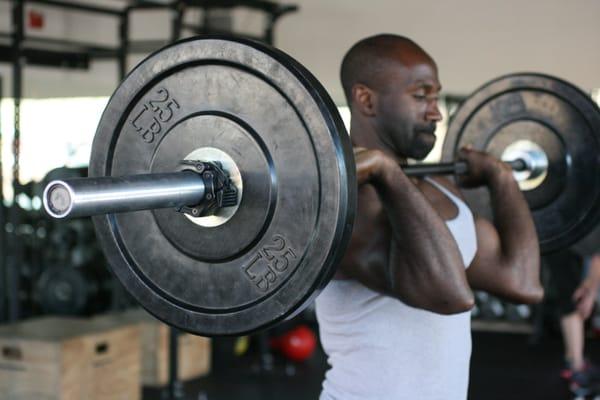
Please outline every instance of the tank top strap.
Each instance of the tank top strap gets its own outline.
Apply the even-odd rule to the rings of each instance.
[[[476,233],[473,214],[464,201],[441,184],[425,176],[425,180],[439,190],[455,204],[458,210],[457,216],[454,219],[446,221],[447,227],[451,230],[458,245],[466,267],[469,266],[475,255],[477,248],[477,244]]]
[[[429,183],[446,195],[459,209],[466,208],[468,208],[462,200],[443,185],[428,177],[423,178]]]

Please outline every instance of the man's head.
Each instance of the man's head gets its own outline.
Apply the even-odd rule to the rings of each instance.
[[[434,132],[436,123],[442,119],[437,104],[438,95],[441,88],[438,77],[436,64],[430,56],[414,42],[402,36],[383,34],[364,39],[355,44],[345,55],[341,68],[341,79],[347,101],[352,113],[352,118],[360,118],[372,125],[382,144],[399,156],[420,159],[424,158],[432,148],[435,142]]]

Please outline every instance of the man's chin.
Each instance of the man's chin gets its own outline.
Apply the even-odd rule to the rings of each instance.
[[[430,152],[432,150],[430,150],[424,153],[416,153],[410,157],[416,160],[421,161],[425,159]]]
[[[434,143],[430,145],[430,144],[422,146],[417,147],[419,148],[414,148],[412,152],[411,153],[410,158],[421,161],[421,160],[425,159],[430,152],[431,152],[434,146],[435,142]]]
[[[437,138],[433,133],[425,132],[419,132],[414,139],[417,139],[413,142],[411,158],[413,158],[416,160],[423,160],[430,153],[434,146]]]

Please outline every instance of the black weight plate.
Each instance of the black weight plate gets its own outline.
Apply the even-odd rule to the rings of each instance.
[[[99,238],[116,275],[142,306],[160,319],[183,330],[202,335],[238,335],[267,327],[300,311],[328,283],[350,237],[355,203],[355,170],[350,142],[334,104],[314,77],[297,62],[280,51],[252,41],[219,37],[202,37],[177,42],[151,55],[132,71],[112,96],[104,112],[93,143],[90,176],[110,176],[175,171],[180,161],[196,149],[211,148],[224,152],[235,162],[242,176],[243,191],[237,212],[226,223],[212,227],[199,226],[184,215],[169,209],[93,217]]]
[[[600,218],[600,110],[590,97],[574,86],[560,79],[546,75],[526,73],[503,76],[484,85],[473,93],[461,106],[451,121],[443,146],[442,156],[445,161],[453,160],[459,148],[468,144],[500,158],[506,148],[517,141],[524,139],[539,146],[547,156],[549,164],[546,177],[537,187],[523,192],[531,209],[540,241],[541,252],[546,253],[569,246],[589,232],[597,223]],[[465,191],[465,197],[475,211],[490,218],[489,195],[485,188]]]
[[[61,265],[47,268],[43,271],[36,285],[36,294],[38,298],[38,303],[45,312],[63,315],[77,315],[83,312],[90,299],[94,294],[95,282],[84,275],[79,268],[75,268],[69,265]]]

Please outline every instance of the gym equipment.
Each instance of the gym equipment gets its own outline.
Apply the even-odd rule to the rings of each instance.
[[[356,202],[355,170],[352,149],[336,107],[316,79],[294,59],[271,47],[238,38],[207,37],[182,40],[151,55],[130,73],[111,98],[102,117],[93,144],[88,178],[51,182],[44,191],[44,206],[51,216],[92,215],[101,245],[120,281],[147,310],[165,322],[180,329],[202,335],[239,335],[260,330],[299,313],[329,281],[350,237]],[[556,87],[546,83],[545,90],[532,95],[517,84],[499,105],[488,106],[487,97],[476,94],[463,105],[451,125],[444,150],[453,158],[460,145],[468,143],[491,152],[512,165],[534,213],[543,250],[549,251],[570,241],[560,229],[582,235],[598,217],[600,181],[598,170],[598,108],[579,98],[561,109]],[[556,112],[571,112],[563,120],[572,121],[579,113],[587,117],[557,129],[548,128]],[[512,117],[511,98],[532,99],[533,106]],[[494,99],[504,92],[495,86],[485,91]],[[538,125],[553,132],[531,133],[526,128]],[[568,95],[582,95],[564,83]],[[452,172],[464,171],[464,165],[454,163]],[[476,112],[498,116],[488,121]],[[471,134],[482,126],[482,139]],[[577,198],[577,208],[567,202]],[[547,219],[559,212],[562,218]],[[592,192],[595,203],[585,197]]]
[[[271,339],[271,347],[279,351],[287,358],[296,362],[302,362],[310,358],[316,349],[317,339],[315,334],[312,329],[305,325],[298,325],[281,336]]]
[[[149,211],[101,215],[93,218],[102,248],[120,281],[147,310],[163,321],[186,331],[204,335],[238,335],[264,328],[301,311],[328,282],[349,241],[355,207],[355,171],[352,148],[335,105],[318,82],[305,68],[279,50],[247,40],[206,37],[178,42],[151,55],[131,72],[112,96],[104,112],[93,143],[89,172],[91,178],[49,183],[44,194],[45,207],[54,216],[69,210],[80,216],[97,209],[108,212],[153,208]]]
[[[532,212],[542,252],[547,253],[570,246],[591,231],[600,222],[600,110],[591,98],[576,87],[560,79],[546,75],[527,73],[503,76],[482,86],[466,99],[454,115],[443,145],[442,158],[447,161],[454,160],[458,150],[468,144],[505,161],[523,160],[529,167],[522,171],[515,171],[515,176]],[[489,195],[484,187],[464,192],[467,202],[477,213],[490,217]]]
[[[110,304],[110,278],[104,266],[88,264],[84,266],[76,267],[69,265],[51,265],[45,268],[36,282],[34,296],[35,301],[45,313],[59,315],[87,315],[106,311]]]

